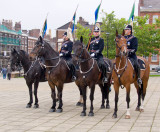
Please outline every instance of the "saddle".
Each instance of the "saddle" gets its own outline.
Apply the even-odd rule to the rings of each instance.
[[[145,70],[146,69],[146,65],[144,61],[142,59],[138,58],[138,62],[140,67],[140,70]],[[135,70],[135,61],[131,58],[128,59],[130,63],[131,64],[133,69]]]

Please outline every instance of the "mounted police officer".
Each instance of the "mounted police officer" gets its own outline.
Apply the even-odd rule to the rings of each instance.
[[[127,45],[128,53],[128,57],[132,59],[133,61],[134,59],[134,67],[136,71],[137,77],[138,75],[138,80],[137,80],[139,85],[142,84],[142,81],[140,77],[140,68],[136,54],[136,53],[138,46],[138,41],[136,37],[132,35],[132,26],[131,25],[127,25],[125,29],[125,34],[126,34],[125,38],[127,39]]]
[[[71,52],[72,52],[73,42],[70,40],[71,36],[71,31],[69,30],[71,30],[69,27],[68,32],[64,32],[63,37],[63,41],[62,46],[59,53],[59,56],[64,58],[67,62],[67,64],[68,64],[72,74],[72,81],[75,81],[76,80],[75,71],[75,67],[72,61],[72,57]]]
[[[93,34],[94,36],[91,40],[90,45],[87,45],[88,49],[89,51],[90,49],[90,53],[91,57],[95,58],[97,61],[98,65],[102,72],[103,80],[104,83],[107,83],[108,81],[107,76],[106,78],[107,68],[103,59],[102,50],[103,52],[104,46],[104,41],[101,37],[100,39],[100,26],[99,28],[96,24]]]

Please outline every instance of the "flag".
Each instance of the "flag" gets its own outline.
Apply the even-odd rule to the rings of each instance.
[[[98,15],[101,4],[101,2],[95,11],[95,23],[96,23],[98,19]],[[101,1],[102,3],[102,0]]]
[[[135,3],[136,2],[134,2],[130,16],[128,20],[128,24],[132,18],[132,22],[133,21],[134,17]]]
[[[46,19],[43,26],[42,33],[42,38],[44,38],[47,28],[47,19]]]
[[[73,19],[73,23],[72,32],[73,33],[75,27],[75,23],[76,13],[75,11],[72,21]]]

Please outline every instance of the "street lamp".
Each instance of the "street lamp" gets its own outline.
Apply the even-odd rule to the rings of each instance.
[[[108,57],[108,40],[110,33],[108,32],[106,33],[107,37],[107,59]]]

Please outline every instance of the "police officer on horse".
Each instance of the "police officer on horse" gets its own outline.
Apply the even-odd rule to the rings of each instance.
[[[90,53],[91,57],[95,58],[97,61],[98,65],[102,72],[103,82],[106,83],[108,82],[107,75],[106,77],[107,69],[107,68],[103,59],[102,50],[103,52],[104,46],[104,41],[101,37],[100,39],[100,26],[99,28],[96,24],[93,34],[95,36],[91,39],[90,46],[88,43],[87,47],[89,51],[90,49]]]
[[[63,40],[61,48],[59,52],[59,56],[65,59],[66,60],[69,67],[71,71],[72,75],[72,81],[75,81],[76,79],[75,71],[75,67],[72,61],[72,57],[71,52],[72,52],[73,42],[70,40],[71,32],[64,32],[63,36]]]
[[[138,48],[138,41],[136,37],[132,35],[132,27],[131,25],[127,25],[125,29],[125,35],[126,35],[125,37],[127,40],[128,57],[133,60],[134,64],[134,66],[136,73],[138,77],[138,81],[137,79],[139,85],[142,84],[142,81],[140,77],[140,68],[136,54],[136,52]]]

